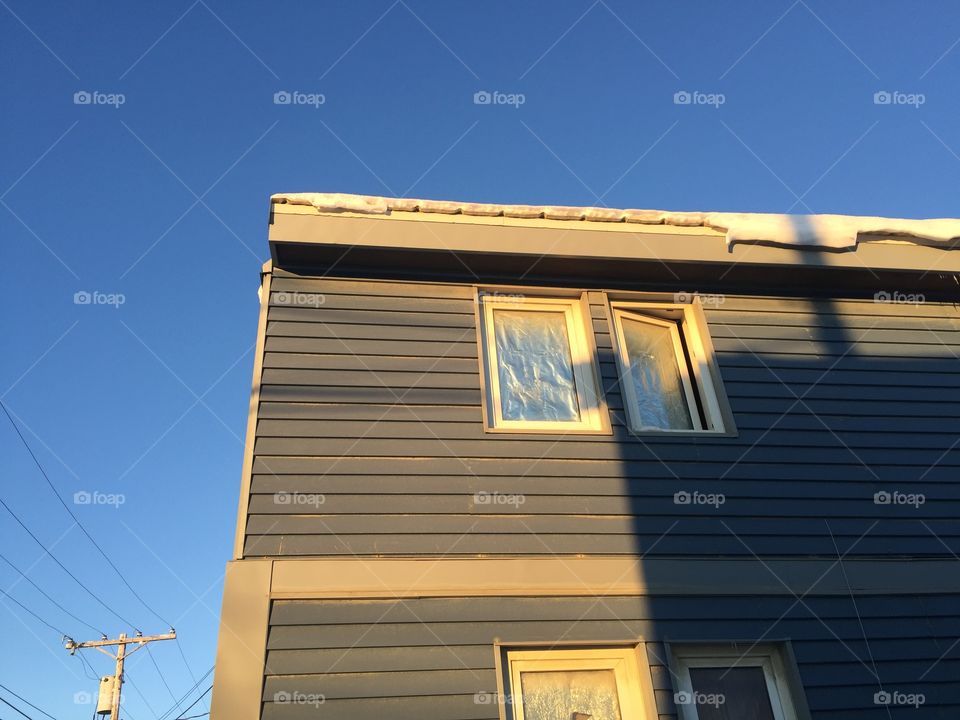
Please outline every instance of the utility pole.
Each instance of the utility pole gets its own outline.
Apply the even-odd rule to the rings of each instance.
[[[162,635],[144,636],[138,632],[135,636],[129,637],[124,633],[119,634],[118,639],[109,639],[104,637],[100,640],[77,643],[68,637],[64,647],[73,654],[78,650],[86,648],[95,648],[115,661],[115,671],[110,688],[109,711],[101,710],[102,704],[98,702],[98,714],[105,715],[108,711],[110,720],[120,720],[120,703],[124,664],[126,658],[138,650],[146,646],[148,642],[176,639],[176,631],[171,628],[170,632]],[[126,647],[131,643],[139,646],[127,653]],[[103,648],[117,646],[116,655]]]

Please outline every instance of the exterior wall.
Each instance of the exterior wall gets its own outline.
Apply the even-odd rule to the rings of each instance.
[[[519,435],[483,432],[474,289],[469,285],[306,278],[276,270],[266,324],[262,382],[243,556],[603,555],[694,556],[948,556],[960,548],[960,486],[956,482],[960,420],[960,309],[946,304],[899,305],[860,300],[819,300],[727,295],[705,309],[723,380],[739,433],[737,438],[635,438],[625,428],[603,292],[590,293],[591,310],[614,435]],[[719,507],[674,504],[674,492],[722,493],[727,501]],[[927,501],[920,506],[875,504],[874,492],[922,493]],[[523,504],[482,504],[475,493],[520,494]]]
[[[858,596],[855,606],[849,597],[808,597],[803,608],[792,596],[658,597],[504,597],[385,600],[274,601],[271,613],[263,699],[264,720],[294,720],[317,717],[347,717],[359,720],[442,718],[493,720],[499,718],[494,643],[577,641],[616,643],[644,641],[660,719],[677,718],[665,642],[759,638],[774,625],[770,638],[790,637],[812,717],[834,720],[888,717],[884,709],[873,704],[878,687],[925,695],[922,707],[894,708],[892,716],[920,720],[955,717],[960,709],[960,654],[936,663],[958,634],[960,595],[919,596]],[[324,696],[322,706],[273,701],[286,696]]]
[[[498,690],[497,643],[643,643],[660,718],[677,718],[667,652],[673,642],[789,640],[799,668],[801,719],[954,718],[960,713],[960,521],[960,446],[960,307],[946,303],[882,304],[866,299],[725,295],[704,307],[725,391],[736,422],[736,437],[634,437],[626,428],[604,292],[591,290],[589,299],[612,435],[484,433],[474,285],[311,276],[275,269],[268,277],[259,341],[236,553],[226,580],[212,720],[295,720],[306,717],[499,719],[500,706],[476,696]],[[873,695],[881,689],[925,694],[921,708],[878,708]],[[675,492],[723,493],[720,507],[676,504]],[[877,492],[922,493],[923,504],[876,504]],[[479,492],[523,497],[517,504],[481,503]],[[275,701],[285,693],[323,697],[323,704]]]

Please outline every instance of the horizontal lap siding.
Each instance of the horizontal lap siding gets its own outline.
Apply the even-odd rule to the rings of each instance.
[[[813,718],[865,718],[879,688],[926,695],[926,704],[909,716],[917,719],[955,717],[960,705],[956,676],[960,671],[960,647],[951,647],[956,637],[958,596],[868,596],[858,598],[856,608],[848,598],[807,596],[804,607],[789,597],[746,596],[742,597],[651,597],[486,598],[323,601],[277,601],[273,604],[267,648],[263,717],[270,720],[293,720],[306,717],[397,718],[498,718],[496,703],[477,702],[496,690],[494,643],[578,641],[627,643],[643,637],[660,718],[677,717],[664,642],[751,640],[759,637],[791,639]],[[280,693],[324,696],[324,703],[315,707],[273,702]]]
[[[278,271],[272,283],[245,550],[246,555],[596,554],[795,555],[942,555],[960,551],[960,443],[960,312],[951,306],[729,297],[706,308],[712,338],[739,437],[635,437],[627,430],[603,296],[591,294],[590,314],[598,347],[601,378],[613,425],[612,435],[489,434],[483,431],[473,288],[461,285],[300,278]],[[876,504],[873,495],[883,490],[922,495],[923,504]],[[675,504],[677,492],[723,495],[722,505]]]

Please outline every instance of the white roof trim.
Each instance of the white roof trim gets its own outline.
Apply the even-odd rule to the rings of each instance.
[[[630,223],[687,227],[703,227],[726,233],[726,244],[745,243],[838,250],[855,249],[861,236],[885,236],[920,244],[952,247],[960,241],[960,219],[905,219],[836,215],[804,215],[708,212],[675,212],[652,210],[579,207],[487,204],[330,193],[282,193],[271,196],[271,203],[314,206],[321,213],[347,212],[376,215],[412,212],[475,216],[576,221],[588,223]]]

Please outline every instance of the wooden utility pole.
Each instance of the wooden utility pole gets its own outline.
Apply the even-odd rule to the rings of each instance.
[[[86,648],[95,648],[115,661],[115,668],[109,714],[110,720],[120,720],[120,713],[121,688],[123,681],[124,660],[149,642],[176,639],[176,632],[171,628],[170,632],[163,635],[143,636],[138,632],[134,637],[128,637],[123,632],[115,639],[102,638],[102,640],[82,642],[78,643],[68,638],[65,647],[72,655],[78,650]],[[117,645],[116,655],[103,648]],[[134,643],[138,646],[128,653],[126,647]]]

